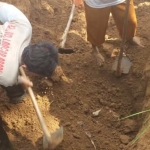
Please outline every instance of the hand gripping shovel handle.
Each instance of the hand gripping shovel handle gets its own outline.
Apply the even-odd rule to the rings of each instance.
[[[27,89],[30,96],[35,109],[37,115],[40,123],[41,125],[41,127],[43,131],[44,135],[46,139],[49,144],[52,142],[51,135],[50,135],[47,127],[43,117],[37,103],[35,96],[31,87],[28,87]],[[21,66],[20,68],[20,72],[22,75],[23,76],[27,78],[26,74],[25,73],[23,68]]]

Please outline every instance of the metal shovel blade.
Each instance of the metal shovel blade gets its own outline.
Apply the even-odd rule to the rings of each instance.
[[[128,74],[132,64],[131,60],[126,56],[123,56],[121,62],[121,68],[120,68],[122,73],[124,74]],[[113,64],[112,69],[112,70],[117,71],[118,60],[118,56]]]
[[[76,52],[72,49],[70,48],[58,48],[58,53],[63,54],[71,54]]]
[[[53,150],[54,149],[62,142],[63,138],[63,127],[61,127],[54,132],[50,134],[51,138],[51,144],[49,145],[47,140],[46,139],[44,135],[43,139],[43,148],[46,149]]]

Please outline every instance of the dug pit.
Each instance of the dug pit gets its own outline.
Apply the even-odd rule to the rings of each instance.
[[[60,63],[66,76],[72,80],[72,83],[60,82],[56,82],[48,85],[43,83],[43,78],[39,77],[30,77],[34,84],[33,90],[34,90],[40,108],[50,131],[55,131],[59,125],[64,125],[64,139],[60,146],[56,150],[90,150],[95,149],[86,133],[90,133],[92,139],[95,145],[98,150],[123,150],[127,149],[134,150],[150,150],[149,139],[149,130],[135,143],[132,146],[131,143],[144,128],[148,126],[149,120],[144,124],[145,120],[149,116],[149,112],[120,121],[118,119],[140,111],[149,109],[149,79],[148,75],[149,69],[144,69],[148,65],[150,49],[149,43],[150,39],[150,30],[149,26],[150,22],[149,16],[150,12],[150,3],[143,0],[136,0],[135,5],[138,23],[137,33],[145,47],[132,47],[128,50],[128,54],[132,61],[133,65],[128,75],[124,75],[119,78],[115,77],[111,69],[114,59],[110,57],[112,51],[120,48],[120,39],[116,27],[112,18],[110,18],[106,37],[107,39],[104,45],[104,54],[106,61],[105,65],[99,69],[91,53],[91,46],[86,40],[86,28],[84,8],[76,8],[75,13],[67,39],[66,47],[74,49],[75,53],[68,55],[60,54]],[[59,46],[60,40],[66,26],[69,16],[71,8],[71,2],[64,0],[28,0],[24,1],[10,0],[4,0],[15,5],[23,11],[29,18],[33,27],[33,32],[32,43],[43,41],[51,41],[57,46]],[[4,127],[15,150],[42,150],[42,132],[29,96],[23,103],[15,105],[9,104],[5,92],[1,89],[0,108],[0,113],[4,121]],[[101,110],[97,116],[93,116],[93,112],[97,111]],[[146,79],[143,73],[144,70],[147,72]]]

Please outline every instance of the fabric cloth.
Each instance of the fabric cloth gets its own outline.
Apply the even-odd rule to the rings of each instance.
[[[22,96],[25,95],[25,91],[21,84],[17,84],[19,85],[15,85],[7,87],[1,86],[6,92],[7,96],[8,96],[11,103],[17,103],[16,99],[17,101],[18,99],[18,103],[20,101],[22,101]]]
[[[84,0],[87,5],[93,8],[103,8],[115,5],[119,4],[125,1],[126,0]]]
[[[30,23],[26,16],[17,8],[14,6],[13,5],[1,2],[0,3],[0,20],[3,24],[4,25],[0,25],[0,85],[6,86],[5,87],[14,85],[17,81],[18,74],[19,70],[19,66],[21,63],[21,56],[23,51],[25,47],[29,45],[31,39],[32,33],[32,28]]]
[[[105,41],[105,36],[107,28],[110,13],[112,13],[112,14],[120,35],[122,37],[123,28],[125,11],[126,9],[126,3],[124,2],[122,3],[117,5],[104,8],[95,8],[89,7],[85,2],[85,13],[87,25],[87,40],[93,45],[98,46],[102,45]],[[135,36],[137,24],[137,21],[134,7],[133,0],[131,0],[130,3],[129,13],[128,22],[128,27],[126,35],[126,40],[130,40],[131,38]]]

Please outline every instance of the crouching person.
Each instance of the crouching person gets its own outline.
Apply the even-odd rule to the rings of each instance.
[[[25,66],[28,70],[30,72],[46,77],[50,77],[55,71],[58,65],[58,51],[56,47],[52,44],[48,42],[41,42],[31,45],[30,44],[31,39],[32,35],[32,27],[28,19],[27,18],[19,9],[12,5],[4,2],[0,2],[0,20],[2,23],[2,25],[0,25],[0,84],[2,88],[6,90],[7,96],[8,96],[11,103],[17,103],[22,101],[25,96],[25,92],[23,86],[22,88],[22,84],[26,86],[32,86],[32,82],[25,78],[19,74],[19,68],[21,65]]]

